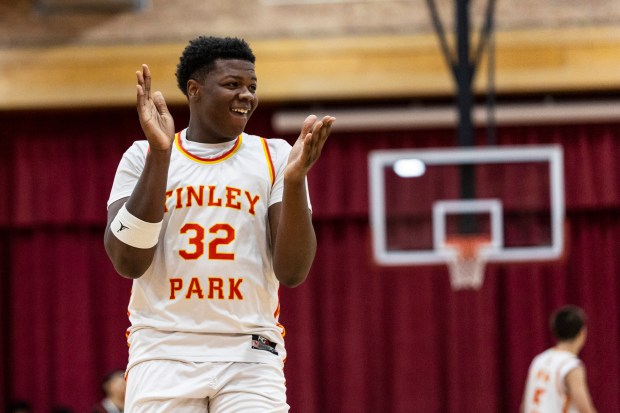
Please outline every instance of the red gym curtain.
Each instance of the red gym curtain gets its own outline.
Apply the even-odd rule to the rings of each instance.
[[[313,213],[319,244],[318,255],[308,281],[296,289],[282,289],[282,321],[287,329],[288,358],[285,369],[292,412],[517,412],[529,360],[552,343],[546,324],[550,311],[566,302],[581,305],[590,316],[589,338],[582,354],[594,401],[600,412],[620,410],[620,303],[620,256],[618,246],[620,235],[620,124],[499,128],[499,145],[559,143],[564,147],[567,213],[570,237],[566,260],[558,263],[488,266],[481,291],[451,291],[446,267],[379,268],[370,262],[367,159],[368,151],[380,148],[413,148],[454,146],[454,129],[344,133],[335,130],[310,176]],[[102,238],[106,214],[105,205],[118,160],[132,141],[141,135],[134,110],[39,112],[8,112],[0,114],[3,149],[0,153],[0,352],[0,403],[20,398],[32,402],[35,412],[48,412],[54,407],[64,406],[83,413],[100,398],[99,380],[110,369],[125,366],[127,351],[124,334],[127,325],[126,308],[131,282],[116,276],[103,250]],[[269,129],[270,111],[257,112],[247,132],[275,136]],[[186,123],[184,109],[177,109],[176,125]]]

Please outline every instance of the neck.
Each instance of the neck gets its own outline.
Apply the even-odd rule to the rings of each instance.
[[[567,342],[561,342],[557,343],[556,348],[565,351],[567,351],[575,355],[577,355],[578,354],[580,349],[578,344],[577,341],[569,341],[571,342],[565,341]]]
[[[119,396],[108,396],[108,399],[116,406],[120,409],[123,409],[124,407],[124,398]]]

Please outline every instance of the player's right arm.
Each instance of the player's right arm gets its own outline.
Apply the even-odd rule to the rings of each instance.
[[[518,412],[521,413],[525,413],[526,399],[526,392],[525,390],[521,401]]]
[[[130,197],[121,199],[110,205],[108,209],[108,222],[105,233],[104,242],[106,251],[118,273],[126,278],[138,278],[143,275],[150,265],[153,259],[156,247],[140,248],[128,244],[122,241],[114,234],[121,229],[111,227],[118,213],[124,205],[128,213],[140,221],[152,224],[162,222],[164,214],[166,186],[172,146],[174,135],[174,123],[163,97],[160,92],[151,93],[151,75],[147,65],[143,65],[142,70],[136,73],[138,82],[137,89],[137,109],[141,126],[149,144],[149,149],[142,172]]]
[[[521,413],[526,413],[527,400],[529,387],[530,383],[531,369],[531,365],[528,369],[527,377],[526,379],[524,388],[521,401],[518,412]]]
[[[132,279],[139,278],[149,267],[153,259],[156,247],[145,249],[133,247],[123,242],[114,235],[114,231],[119,231],[121,228],[112,228],[112,223],[121,208],[131,198],[127,197],[119,200],[111,204],[108,209],[108,220],[104,238],[104,244],[106,251],[116,270],[121,276]]]
[[[576,406],[580,413],[596,413],[596,409],[595,409],[590,396],[585,375],[585,370],[582,365],[570,371],[565,378],[566,385],[571,399],[574,405]]]

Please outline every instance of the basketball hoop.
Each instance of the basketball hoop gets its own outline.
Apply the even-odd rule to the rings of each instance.
[[[445,245],[446,249],[451,252],[447,258],[447,263],[449,271],[451,285],[453,290],[473,289],[478,290],[483,285],[485,267],[488,259],[487,247],[491,244],[489,236],[475,234],[473,235],[452,235],[446,238]]]

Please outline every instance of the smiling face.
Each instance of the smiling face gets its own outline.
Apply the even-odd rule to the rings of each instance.
[[[219,143],[233,140],[243,131],[250,117],[258,105],[258,98],[256,94],[257,79],[253,63],[243,60],[227,60],[219,59],[215,61],[214,68],[205,76],[202,82],[192,79],[188,80],[188,93],[190,110],[189,139],[193,141],[208,143]]]

